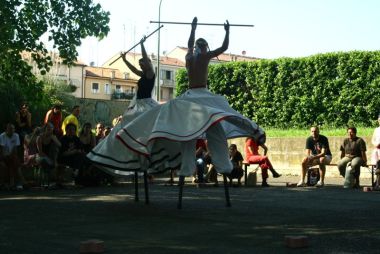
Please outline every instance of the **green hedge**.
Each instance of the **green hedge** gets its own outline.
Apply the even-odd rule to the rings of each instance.
[[[301,58],[283,58],[271,60],[260,60],[252,62],[232,62],[224,64],[210,65],[208,85],[211,91],[225,96],[233,108],[262,125],[267,127],[286,128],[303,128],[315,124],[333,127],[344,127],[348,125],[365,126],[375,126],[378,113],[380,113],[380,51],[353,51],[322,54]],[[177,78],[177,94],[181,94],[189,87],[185,69],[178,71]]]

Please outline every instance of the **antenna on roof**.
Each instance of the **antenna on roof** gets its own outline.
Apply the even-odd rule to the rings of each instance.
[[[163,25],[162,25],[159,27],[151,33],[144,38],[146,39],[152,35],[163,27]],[[124,52],[120,53],[122,54],[126,54],[132,50],[133,49],[141,43],[139,42],[136,44],[128,50]],[[121,59],[121,54],[119,57],[114,60],[114,61],[109,64],[110,65],[111,65],[116,62],[120,57]]]

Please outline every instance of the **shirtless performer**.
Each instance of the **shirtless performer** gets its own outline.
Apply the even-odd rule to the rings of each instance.
[[[208,142],[208,148],[213,159],[213,164],[219,173],[230,173],[232,169],[228,151],[227,138],[244,137],[252,137],[260,144],[265,142],[265,136],[263,130],[250,120],[231,108],[224,97],[210,92],[207,88],[208,66],[211,59],[221,54],[228,48],[229,40],[229,25],[228,21],[223,25],[226,33],[222,46],[212,51],[208,51],[207,42],[203,39],[199,39],[194,43],[195,33],[198,18],[194,17],[192,24],[190,37],[188,41],[189,50],[186,56],[186,66],[189,78],[189,89],[182,95],[166,103],[151,109],[123,128],[118,134],[118,138],[128,149],[149,157],[150,163],[150,172],[180,167],[178,176],[191,176],[196,168],[195,159],[196,140],[200,138],[206,138]]]
[[[190,91],[188,91],[188,95],[193,92],[195,92],[194,96],[201,98],[203,93],[208,97],[210,92],[207,90],[208,66],[211,59],[223,53],[228,48],[229,42],[229,24],[227,20],[224,26],[226,33],[222,46],[212,51],[208,51],[208,44],[206,40],[202,38],[196,40],[194,49],[195,32],[197,25],[197,17],[193,18],[190,36],[188,42],[188,51],[186,57],[186,67],[188,74]],[[219,123],[214,123],[206,132],[206,138],[208,142],[208,148],[213,159],[213,164],[219,173],[229,173],[232,171],[233,167],[229,159],[229,154],[227,140],[224,130]],[[188,172],[195,168],[195,162],[193,154],[195,154],[196,140],[191,140],[186,142],[181,142],[181,152],[182,156],[181,171]]]
[[[226,32],[224,40],[222,46],[218,48],[213,51],[208,51],[208,44],[206,40],[202,38],[197,39],[195,43],[195,51],[194,48],[195,32],[197,25],[197,17],[193,17],[192,26],[190,37],[188,43],[188,52],[186,56],[186,66],[188,74],[189,80],[189,88],[207,88],[208,70],[208,66],[211,59],[221,54],[228,49],[229,41],[229,25],[228,21],[224,24],[224,28]]]

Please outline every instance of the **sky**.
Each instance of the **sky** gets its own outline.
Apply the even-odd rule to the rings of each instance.
[[[94,62],[96,66],[100,66],[111,57],[129,49],[139,42],[141,38],[157,29],[158,24],[149,22],[158,20],[160,10],[161,21],[174,22],[192,22],[193,18],[197,17],[199,23],[224,23],[227,19],[230,24],[239,24],[254,25],[254,27],[239,27],[231,26],[230,31],[230,43],[226,53],[239,54],[245,51],[247,56],[270,59],[285,57],[304,57],[320,53],[359,50],[380,50],[380,0],[187,0],[161,0],[161,8],[159,8],[160,0],[92,0],[96,3],[100,3],[103,9],[110,12],[110,31],[107,37],[99,42],[96,38],[85,38],[78,50],[79,55],[78,59],[87,64]],[[165,25],[160,31],[160,54],[168,53],[177,46],[186,47],[192,25]],[[210,48],[214,49],[221,46],[225,35],[224,26],[202,26],[198,25],[195,38],[203,37],[208,41]],[[158,33],[154,33],[145,43],[146,52],[157,54],[158,48]],[[140,52],[139,45],[134,52]]]

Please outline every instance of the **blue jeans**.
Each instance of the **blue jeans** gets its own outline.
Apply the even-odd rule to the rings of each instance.
[[[360,174],[360,167],[365,164],[364,163],[363,159],[360,157],[348,158],[350,157],[344,157],[339,161],[337,165],[341,175],[345,178],[344,186],[347,187],[353,187],[355,178],[359,178]],[[349,164],[350,162],[350,166],[346,166]]]
[[[205,162],[203,158],[197,158],[196,162],[197,174],[198,182],[204,182],[204,178],[205,166],[206,166]]]

